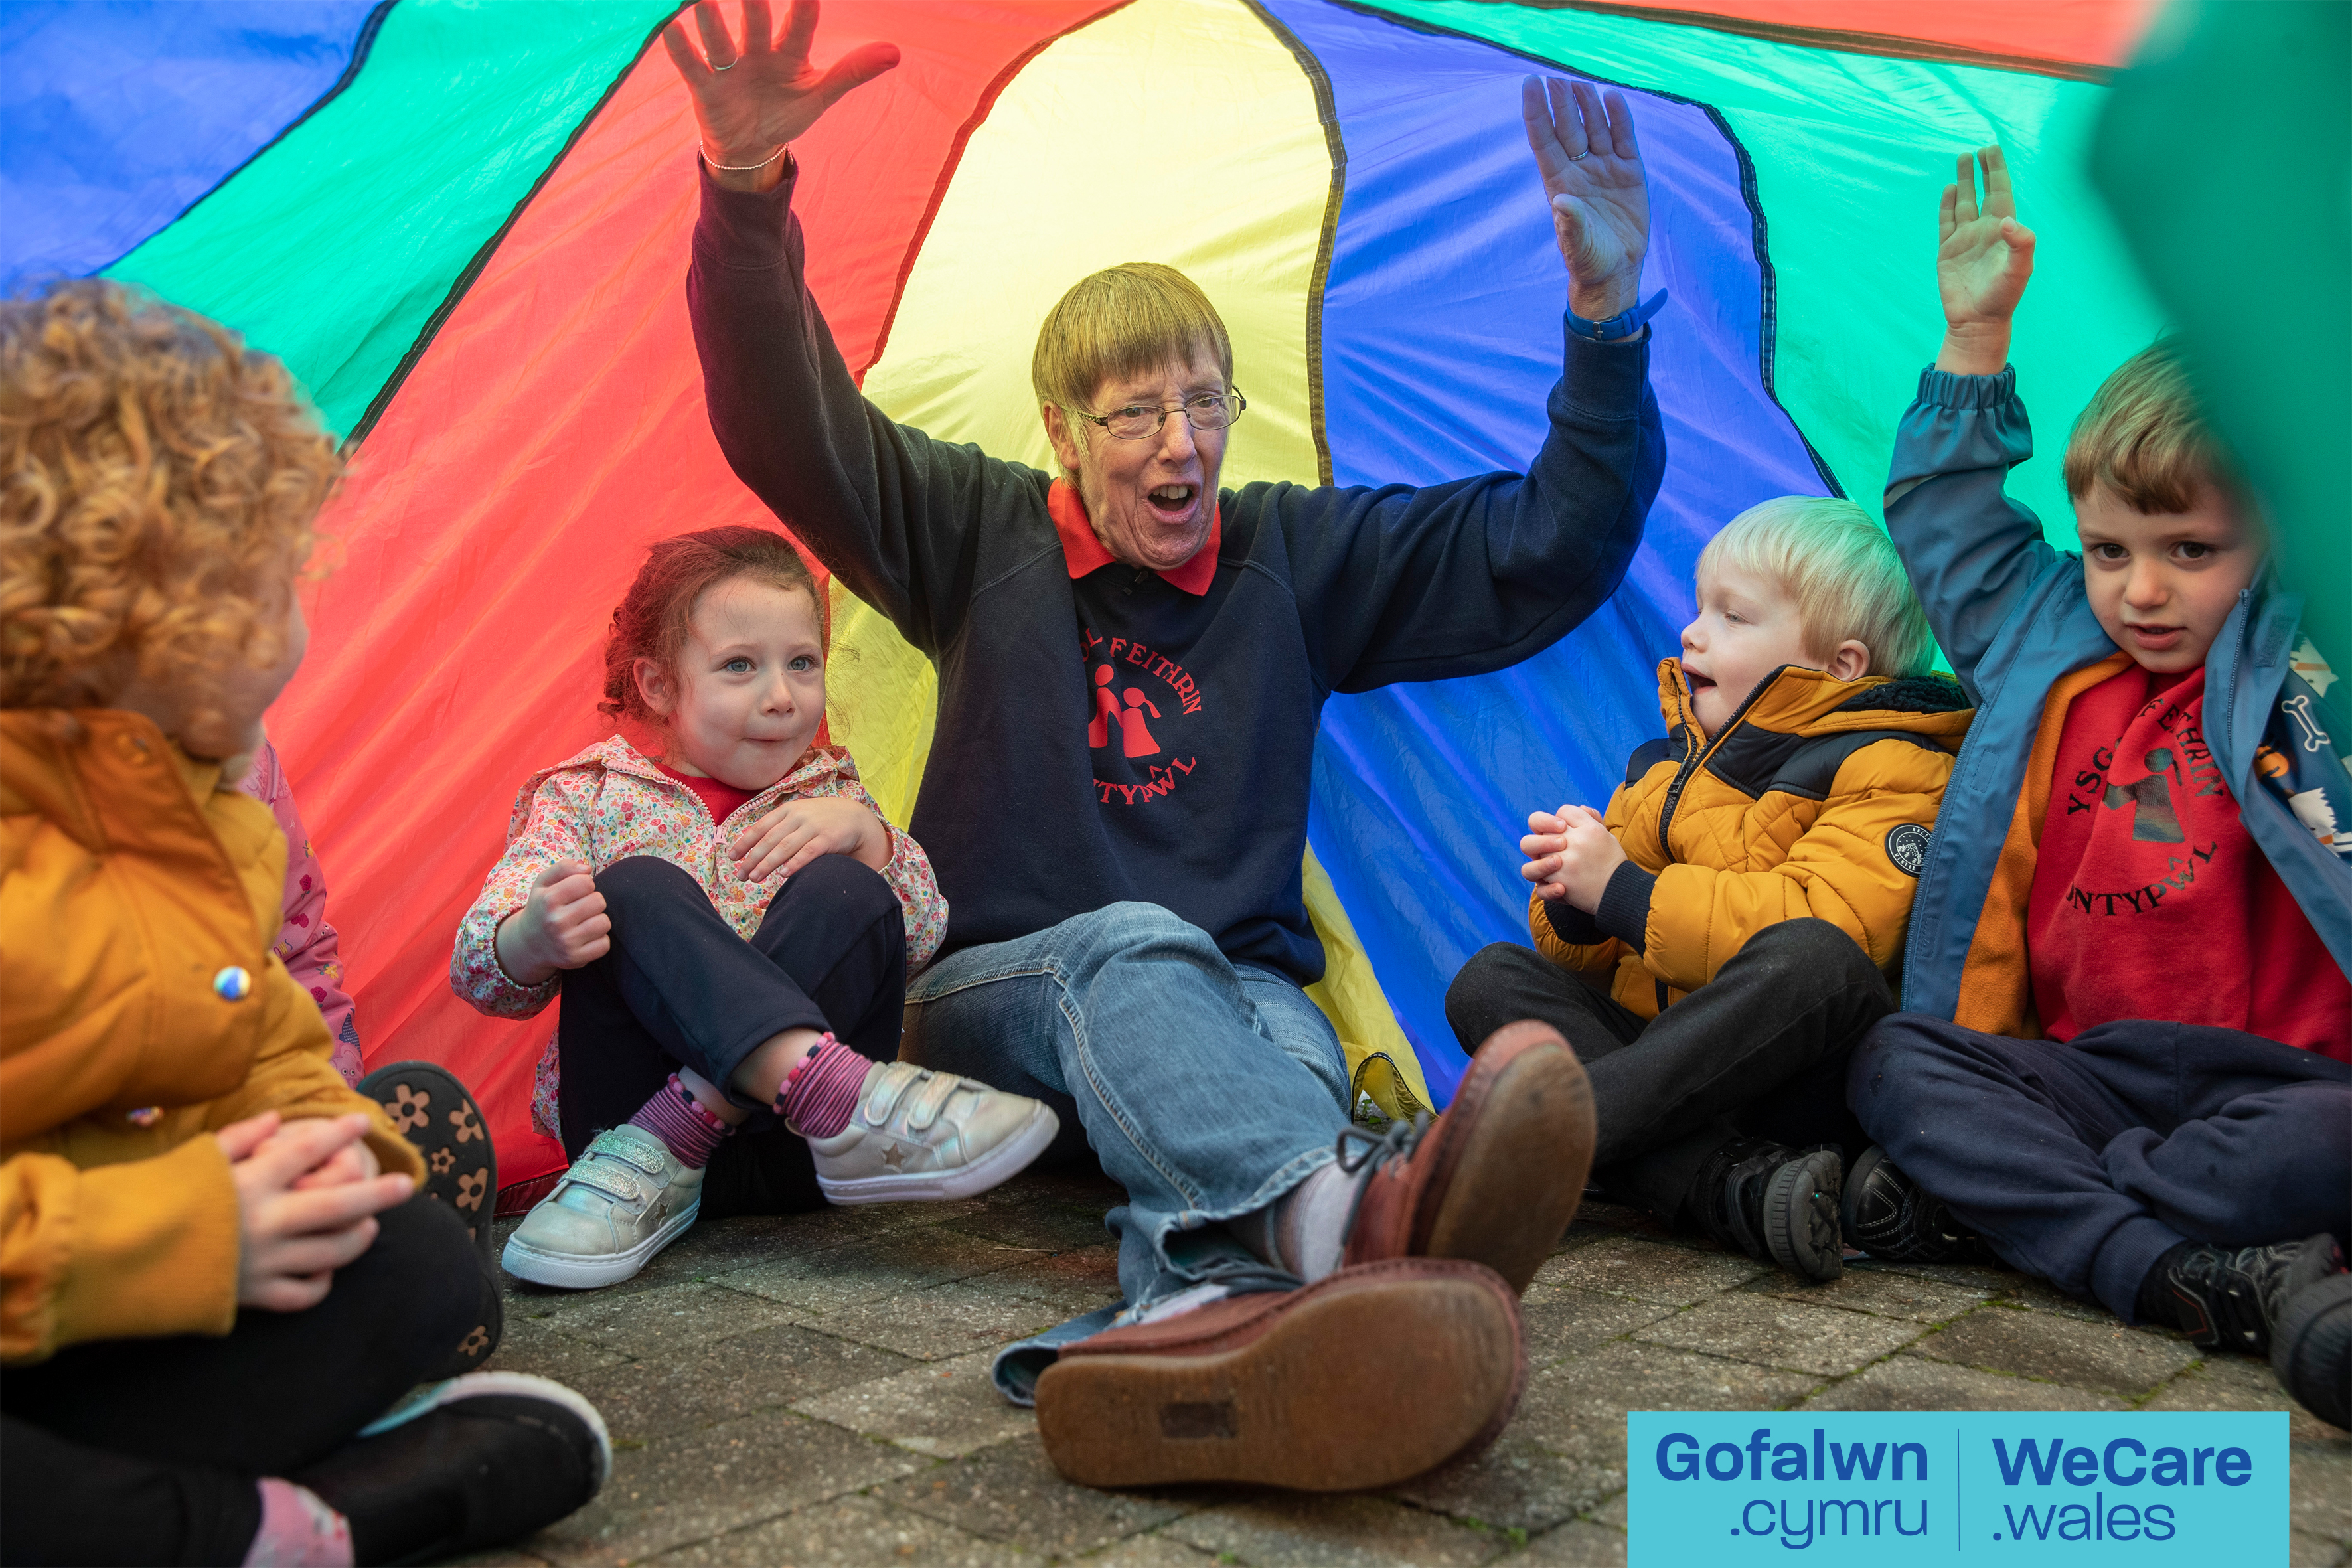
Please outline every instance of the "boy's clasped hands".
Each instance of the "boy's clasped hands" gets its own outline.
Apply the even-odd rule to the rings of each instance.
[[[275,1110],[223,1126],[214,1136],[230,1163],[239,1214],[240,1250],[237,1304],[282,1313],[308,1310],[327,1296],[334,1270],[354,1262],[372,1245],[379,1229],[375,1215],[406,1201],[415,1189],[406,1173],[381,1174],[377,1158],[362,1141],[372,1126],[365,1113],[287,1120]]]
[[[1614,871],[1626,858],[1622,846],[1598,812],[1580,805],[1562,805],[1556,813],[1534,812],[1528,819],[1529,833],[1520,840],[1520,848],[1528,860],[1520,872],[1548,902],[1564,901],[1587,913],[1595,911]]]

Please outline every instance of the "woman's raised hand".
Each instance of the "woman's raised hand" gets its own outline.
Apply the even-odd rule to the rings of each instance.
[[[1937,276],[1948,332],[1937,368],[1961,374],[1997,374],[2007,363],[2011,319],[2032,271],[2035,236],[2018,221],[2011,178],[2001,149],[1996,144],[1958,158],[1958,181],[1945,187],[1941,202]],[[1979,205],[1976,176],[1979,163],[1983,171],[1984,195]]]
[[[715,176],[730,184],[772,184],[778,175],[763,162],[807,131],[837,98],[899,63],[897,46],[880,42],[860,45],[822,70],[812,65],[810,48],[819,13],[818,0],[791,0],[782,37],[775,37],[769,0],[743,0],[743,37],[740,45],[730,37],[716,0],[701,0],[691,8],[701,51],[688,40],[683,14],[662,29],[663,42],[693,96],[702,144],[712,164],[760,165],[744,173]]]
[[[1544,181],[1560,251],[1570,273],[1570,308],[1588,320],[1605,320],[1636,306],[1650,225],[1646,180],[1629,104],[1615,89],[1604,96],[1588,82],[1528,77],[1522,81],[1522,107],[1527,136]]]

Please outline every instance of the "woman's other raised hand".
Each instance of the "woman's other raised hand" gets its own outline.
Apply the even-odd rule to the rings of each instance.
[[[1618,90],[1603,94],[1588,82],[1531,77],[1522,79],[1522,107],[1526,133],[1544,182],[1560,252],[1570,274],[1570,309],[1589,320],[1606,320],[1635,307],[1651,225],[1646,179],[1629,105]]]
[[[2036,237],[2018,221],[2011,181],[2001,148],[1992,144],[1958,158],[1958,180],[1943,188],[1940,215],[1937,283],[1948,330],[1936,368],[1960,374],[1998,374],[2008,362],[2012,316],[2032,275]],[[1983,173],[1983,196],[1979,205],[1976,175],[1979,163]]]
[[[897,46],[880,41],[859,45],[822,70],[812,64],[810,48],[819,15],[818,0],[791,0],[781,39],[775,34],[769,0],[743,0],[743,35],[740,46],[731,36],[716,0],[698,0],[690,12],[702,46],[698,51],[688,37],[684,15],[673,19],[661,32],[664,45],[692,93],[704,154],[718,182],[736,189],[766,190],[782,180],[782,148],[805,132],[839,97],[899,63]]]

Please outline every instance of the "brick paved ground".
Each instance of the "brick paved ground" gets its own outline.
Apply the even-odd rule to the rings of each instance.
[[[2176,1334],[2127,1329],[2022,1277],[1991,1269],[1864,1268],[1822,1289],[1662,1230],[1633,1212],[1590,1204],[1524,1301],[1533,1376],[1512,1426],[1479,1460],[1382,1494],[1313,1500],[1231,1488],[1107,1494],[1065,1484],[1045,1462],[1030,1414],[1003,1405],[985,1376],[994,1347],[1116,1299],[1114,1251],[1099,1222],[1116,1190],[1097,1181],[1031,1174],[982,1199],[702,1226],[632,1282],[579,1295],[510,1283],[505,1342],[491,1364],[564,1380],[599,1404],[617,1441],[615,1475],[595,1503],[515,1551],[473,1560],[477,1565],[657,1563],[667,1568],[764,1565],[1010,1565],[1082,1561],[1106,1568],[1329,1565],[1612,1564],[1624,1562],[1624,1412],[1630,1408],[2294,1410],[2293,1496],[2295,1568],[2352,1568],[2352,1437],[2294,1409],[2262,1362],[2205,1357]],[[1365,1346],[1367,1375],[1377,1375],[1384,1346]]]

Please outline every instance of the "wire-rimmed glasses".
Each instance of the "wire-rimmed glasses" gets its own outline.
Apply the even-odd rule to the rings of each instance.
[[[1234,423],[1247,406],[1245,398],[1235,389],[1219,393],[1203,393],[1189,398],[1180,405],[1160,406],[1138,405],[1123,406],[1102,415],[1079,413],[1078,417],[1102,426],[1112,437],[1123,440],[1144,440],[1159,436],[1168,415],[1181,408],[1192,427],[1195,431],[1223,429]]]

